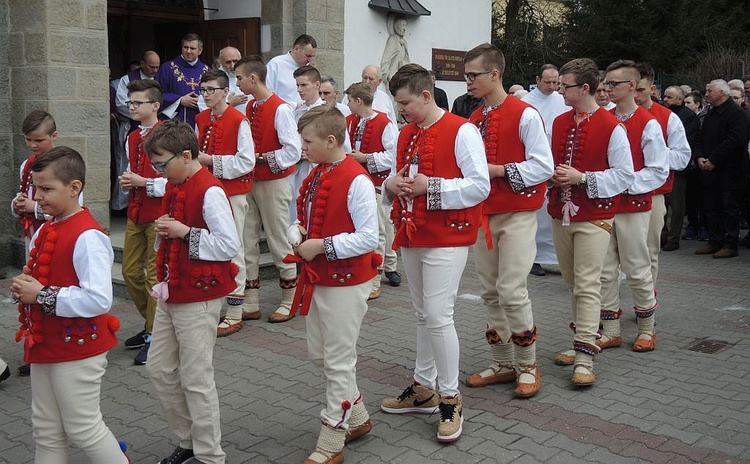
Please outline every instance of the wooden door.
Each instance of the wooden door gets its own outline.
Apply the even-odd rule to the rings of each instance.
[[[260,54],[260,18],[243,18],[239,19],[231,19],[203,21],[202,26],[202,35],[204,39],[204,49],[200,59],[207,64],[213,62],[213,58],[217,56],[219,52],[223,47],[230,46],[236,47],[240,52],[242,56]]]

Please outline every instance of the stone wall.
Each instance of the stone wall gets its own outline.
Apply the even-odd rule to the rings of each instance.
[[[107,21],[107,0],[0,0],[0,100],[10,101],[9,105],[0,101],[0,148],[8,154],[7,163],[0,165],[0,175],[11,182],[4,182],[0,195],[0,204],[7,206],[15,192],[20,164],[28,155],[20,128],[25,115],[33,109],[44,109],[50,112],[56,120],[59,137],[57,144],[70,146],[81,153],[87,164],[87,176],[84,194],[85,203],[105,229],[109,227],[110,168]],[[10,225],[5,212],[9,208],[0,208],[4,211],[0,223],[0,244],[7,248],[9,243],[18,245],[21,231],[13,220]],[[5,141],[11,133],[13,140]]]

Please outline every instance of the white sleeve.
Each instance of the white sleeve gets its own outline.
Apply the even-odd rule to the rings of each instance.
[[[368,169],[372,173],[380,172],[392,169],[393,163],[394,162],[398,135],[398,129],[394,122],[389,122],[384,129],[381,139],[384,151],[367,154],[367,163]],[[374,166],[374,171],[370,169],[370,166]]]
[[[343,143],[343,148],[345,153],[350,155],[353,151],[353,149],[349,135],[345,132]]]
[[[551,178],[554,172],[554,162],[550,146],[540,114],[532,108],[526,108],[522,114],[519,126],[519,136],[525,147],[525,161],[506,164],[506,176],[514,192],[518,192],[526,188],[545,182]],[[521,182],[517,182],[519,175]]]
[[[279,89],[277,84],[278,78],[278,60],[272,59],[267,63],[266,84],[270,90],[277,94],[279,93],[281,89]]]
[[[332,244],[332,252],[326,254],[327,259],[344,259],[362,255],[376,249],[378,244],[378,219],[375,190],[372,182],[366,175],[362,174],[354,178],[349,188],[347,196],[347,207],[355,229],[354,233],[343,233],[323,239],[326,241],[330,240]]]
[[[691,149],[686,137],[686,132],[683,124],[679,117],[672,112],[669,116],[667,127],[667,144],[669,152],[669,166],[670,170],[680,171],[686,168],[690,161],[691,157]]]
[[[153,192],[152,197],[163,197],[166,192],[166,188],[168,180],[163,177],[153,178]]]
[[[84,232],[77,238],[73,252],[73,265],[79,281],[78,286],[61,287],[57,295],[55,312],[58,316],[71,318],[76,317],[90,318],[106,313],[110,310],[113,299],[113,293],[111,273],[114,257],[111,243],[108,237],[100,231],[91,229]]]
[[[669,172],[668,154],[662,130],[657,120],[653,119],[645,125],[641,138],[642,148],[644,159],[644,168],[634,173],[636,177],[628,189],[628,193],[633,194],[645,194],[658,188],[666,182]]]
[[[607,158],[609,167],[602,171],[592,172],[588,170],[585,174],[587,177],[587,194],[589,198],[611,198],[625,191],[632,182],[634,177],[632,157],[626,131],[620,123],[613,131],[610,137],[607,153]]]
[[[228,155],[212,155],[212,170],[214,175],[220,179],[236,179],[251,172],[255,165],[255,148],[248,119],[243,119],[238,129],[237,144],[237,152],[234,156]]]
[[[427,203],[429,209],[439,209],[444,210],[469,208],[476,205],[488,197],[490,189],[489,174],[483,140],[476,126],[467,122],[460,126],[456,138],[454,150],[457,163],[463,177],[448,179],[432,177],[428,179]]]
[[[208,229],[191,229],[191,243],[194,230],[199,231],[198,258],[202,260],[213,261],[230,261],[238,252],[240,243],[230,204],[222,187],[214,186],[205,191],[202,211],[203,217]]]
[[[285,103],[277,108],[274,120],[274,126],[277,132],[278,139],[283,147],[270,153],[266,156],[273,173],[275,168],[280,172],[294,165],[300,160],[301,152],[301,140],[298,132],[293,109],[289,104]]]
[[[115,105],[118,112],[120,114],[126,118],[131,119],[128,106],[127,107],[126,101],[128,101],[128,94],[127,85],[129,82],[129,78],[127,74],[122,77],[119,80],[118,86],[116,90],[116,94]]]

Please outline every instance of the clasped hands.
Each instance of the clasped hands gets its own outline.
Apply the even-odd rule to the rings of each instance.
[[[35,278],[30,275],[30,270],[28,266],[24,266],[23,273],[17,276],[12,279],[10,288],[11,292],[11,296],[13,300],[26,304],[31,304],[36,303],[37,296],[44,286]]]
[[[427,194],[428,181],[428,177],[421,173],[417,173],[413,178],[405,175],[409,165],[406,165],[397,172],[395,176],[388,180],[386,187],[389,193],[398,198],[401,204],[404,205],[418,196]]]

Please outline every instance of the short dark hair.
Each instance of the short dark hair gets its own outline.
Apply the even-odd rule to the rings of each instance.
[[[306,65],[298,68],[292,73],[295,78],[302,76],[306,76],[313,82],[321,82],[321,75],[318,69],[311,65]]]
[[[482,63],[485,68],[490,68],[497,69],[501,76],[504,75],[505,63],[505,59],[504,55],[500,49],[488,43],[484,43],[475,47],[467,52],[466,53],[464,59],[464,63],[480,58],[482,59]]]
[[[128,95],[134,92],[144,92],[147,99],[158,102],[161,106],[163,102],[163,94],[161,86],[158,81],[151,79],[141,79],[137,80],[131,81],[127,84]]]
[[[646,63],[642,62],[636,65],[636,68],[638,71],[641,79],[645,79],[649,82],[653,84],[655,79],[655,72],[652,66]]]
[[[345,91],[345,93],[349,98],[350,100],[360,98],[367,106],[371,106],[373,101],[374,95],[374,89],[368,84],[363,82],[359,82],[350,85]]]
[[[229,85],[229,79],[227,75],[223,70],[217,69],[209,69],[202,75],[200,79],[200,83],[205,83],[214,80],[216,80],[218,84],[221,88],[227,88]]]
[[[242,68],[249,74],[256,74],[261,82],[265,85],[267,73],[267,68],[262,58],[258,55],[253,55],[249,56],[243,57],[235,63],[235,73],[238,68]]]
[[[703,96],[700,91],[696,90],[695,90],[685,95],[685,98],[689,97],[693,98],[693,101],[698,104],[702,107],[703,105]]]
[[[625,69],[628,74],[630,74],[631,79],[638,81],[640,78],[640,73],[635,62],[631,60],[618,60],[610,64],[606,69],[607,73],[617,70],[621,69]]]
[[[742,83],[750,81],[750,75],[745,75],[747,76],[743,76],[741,80],[744,82]]]
[[[404,65],[394,74],[389,83],[389,91],[394,96],[400,89],[405,88],[412,94],[418,95],[425,91],[429,91],[432,95],[434,92],[434,84],[432,79],[429,74],[428,70],[416,63],[409,63]]]
[[[594,95],[600,82],[600,72],[595,62],[588,58],[577,58],[566,63],[560,68],[559,73],[561,76],[569,74],[575,76],[576,85],[583,84],[589,84],[589,94]]]
[[[553,64],[548,64],[550,63],[546,64],[545,64],[540,67],[538,77],[542,77],[544,71],[549,70],[559,71],[559,69]]]
[[[299,45],[303,47],[309,44],[312,48],[317,49],[317,43],[315,39],[311,36],[307,34],[302,34],[295,39],[293,46]]]
[[[334,78],[330,76],[326,75],[321,75],[321,84],[324,83],[329,82],[334,89],[334,90],[338,91],[338,84]]]
[[[193,159],[198,158],[199,152],[198,141],[194,129],[185,123],[174,120],[167,120],[157,125],[151,132],[149,136],[145,139],[144,148],[149,157],[158,156],[160,151],[165,151],[174,154],[189,150]]]
[[[342,113],[334,106],[322,105],[313,108],[303,114],[298,123],[298,130],[300,134],[305,127],[310,126],[316,136],[320,138],[325,138],[329,135],[333,135],[336,139],[339,147],[343,145],[346,134],[346,120]]]
[[[43,128],[48,136],[56,133],[56,123],[53,117],[47,112],[43,110],[33,110],[25,117],[22,126],[22,133],[27,134],[38,129]]]
[[[194,33],[187,33],[182,37],[181,42],[180,41],[181,46],[186,42],[197,41],[199,45],[200,48],[203,48],[203,41],[202,39],[198,34]]]
[[[47,168],[50,168],[55,177],[61,181],[64,185],[70,185],[74,180],[79,180],[82,185],[82,191],[85,184],[86,168],[85,163],[81,155],[74,149],[64,146],[58,146],[49,150],[37,158],[31,166],[31,172],[39,173]]]

